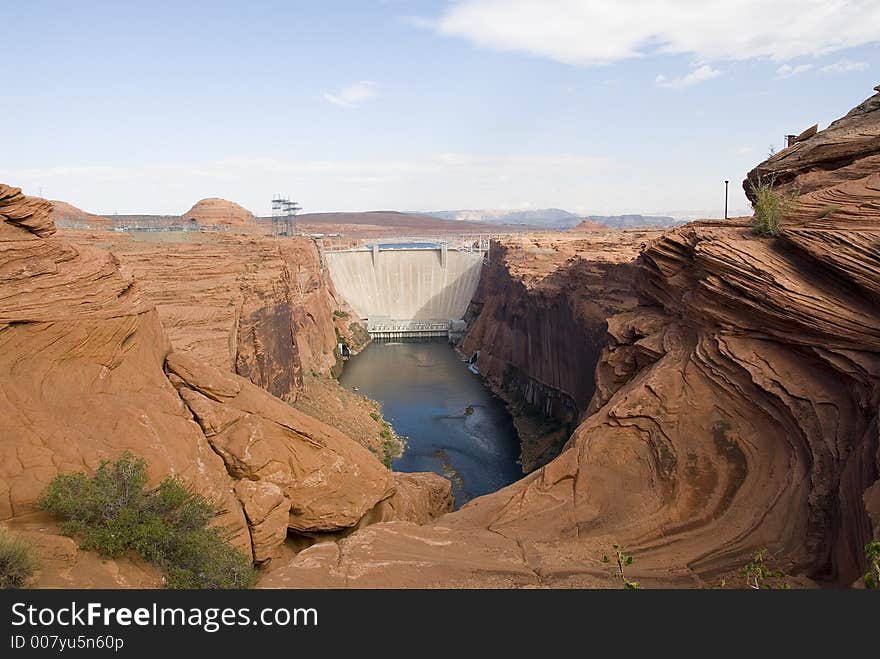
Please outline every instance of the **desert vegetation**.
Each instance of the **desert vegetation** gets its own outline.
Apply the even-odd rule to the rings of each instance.
[[[25,587],[37,568],[38,564],[33,549],[24,539],[12,532],[0,527],[0,589],[12,589]]]
[[[866,571],[863,580],[867,589],[880,589],[880,540],[876,539],[868,543],[865,547]]]
[[[170,588],[247,588],[254,584],[255,574],[251,561],[231,544],[223,531],[209,524],[219,512],[206,498],[192,491],[178,479],[166,476],[155,489],[148,489],[147,463],[127,452],[114,462],[103,461],[91,477],[84,473],[60,474],[53,479],[40,502],[40,507],[60,518],[62,533],[79,539],[82,549],[93,550],[113,559],[133,551],[162,570]]]
[[[796,208],[797,202],[795,195],[781,193],[774,190],[772,181],[764,181],[751,188],[755,199],[753,205],[754,215],[752,223],[753,232],[757,235],[764,237],[774,237],[779,235],[782,230],[783,220]]]
[[[745,579],[747,587],[753,589],[789,589],[790,586],[785,579],[785,575],[780,571],[772,568],[768,563],[771,557],[767,548],[763,547],[755,552],[751,561],[744,566],[741,573]]]
[[[624,589],[629,590],[641,589],[640,583],[629,580],[625,573],[625,569],[633,564],[634,560],[632,555],[630,555],[625,547],[620,545],[614,544],[612,548],[615,566],[615,574],[620,580]],[[602,559],[602,563],[609,564],[612,562],[608,555],[604,555]]]

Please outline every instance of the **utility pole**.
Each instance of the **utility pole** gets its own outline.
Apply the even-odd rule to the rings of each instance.
[[[724,219],[727,220],[728,218],[728,190],[729,180],[725,180],[725,190],[724,213]]]

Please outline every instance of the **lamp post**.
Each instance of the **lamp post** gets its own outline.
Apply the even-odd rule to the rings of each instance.
[[[729,180],[725,180],[725,191],[724,214],[724,220],[728,219],[728,188]]]

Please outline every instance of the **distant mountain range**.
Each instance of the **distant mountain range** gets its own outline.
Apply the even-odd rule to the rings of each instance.
[[[618,228],[645,227],[668,227],[686,223],[688,219],[656,215],[627,214],[614,216],[578,215],[556,208],[529,210],[464,210],[432,211],[421,213],[442,219],[493,224],[516,225],[550,229],[565,229],[574,227],[586,219],[606,226]]]
[[[501,210],[497,209],[432,211],[424,212],[422,214],[446,220],[477,222],[504,225],[524,225],[532,227],[559,229],[569,228],[579,224],[583,218],[561,209],[549,208],[547,209],[523,210]]]
[[[635,214],[624,214],[626,215],[608,216],[586,216],[586,219],[607,226],[617,228],[654,227],[668,227],[675,226],[687,223],[690,219],[680,218],[676,218],[669,216],[658,216]]]

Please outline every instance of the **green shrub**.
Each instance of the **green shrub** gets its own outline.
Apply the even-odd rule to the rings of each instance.
[[[349,318],[349,314],[346,312],[339,310],[334,310],[333,312],[333,316],[339,318],[343,318],[345,319]]]
[[[399,454],[399,444],[391,437],[385,439],[382,446],[383,450],[383,455],[382,462],[389,470],[391,468],[393,459]]]
[[[785,576],[781,571],[773,569],[767,564],[769,553],[768,549],[765,547],[757,550],[753,556],[752,561],[745,565],[741,572],[745,579],[747,587],[754,589],[790,589],[790,585],[785,580]]]
[[[633,557],[629,555],[627,549],[623,546],[614,544],[613,549],[616,565],[616,575],[622,582],[623,589],[630,590],[641,589],[640,583],[629,580],[625,573],[625,568],[631,566],[634,561]],[[611,562],[607,554],[602,557],[602,563],[608,564]]]
[[[24,587],[37,568],[37,562],[32,547],[19,536],[0,527],[0,589],[15,589]]]
[[[797,207],[796,195],[778,193],[773,188],[772,182],[763,182],[751,188],[755,199],[753,203],[754,215],[752,226],[754,233],[760,236],[771,237],[777,236],[781,232],[783,220]]]
[[[80,538],[81,548],[96,551],[108,557],[119,557],[131,549],[162,569],[170,588],[244,588],[253,585],[255,573],[247,557],[229,544],[227,534],[209,524],[218,513],[208,500],[190,490],[178,479],[167,477],[153,490],[147,489],[146,462],[126,452],[115,462],[103,461],[92,478],[83,473],[57,475],[49,485],[40,503],[41,508],[63,518],[62,533]]]
[[[865,546],[865,554],[867,569],[864,578],[864,583],[867,589],[880,589],[880,540],[874,539]]]
[[[369,415],[374,421],[379,422],[380,416],[377,412],[374,411],[369,413]]]

